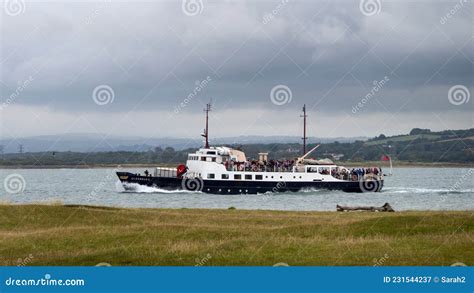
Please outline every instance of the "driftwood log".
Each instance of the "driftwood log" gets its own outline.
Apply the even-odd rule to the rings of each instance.
[[[390,205],[389,203],[385,203],[383,206],[379,207],[350,207],[337,205],[336,207],[338,212],[349,211],[369,211],[376,212],[374,211],[381,212],[394,212],[394,210]]]

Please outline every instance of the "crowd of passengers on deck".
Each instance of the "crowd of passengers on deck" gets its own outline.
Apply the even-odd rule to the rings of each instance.
[[[244,162],[238,162],[231,160],[223,163],[227,171],[236,171],[259,172],[292,172],[296,163],[294,160],[272,160],[266,161],[248,160]],[[319,167],[316,165],[312,168],[308,168],[308,172],[318,172],[323,175],[329,175],[342,180],[358,180],[364,177],[376,177],[382,174],[382,169],[377,167],[365,168],[355,168],[349,169],[342,167],[331,168],[327,167]]]
[[[376,167],[372,167],[370,168],[354,168],[350,170],[345,168],[336,168],[331,170],[331,175],[336,178],[343,180],[350,180],[355,181],[365,177],[368,178],[376,178],[383,174],[381,168]]]
[[[271,160],[268,162],[265,161],[261,162],[253,160],[249,160],[245,162],[235,162],[231,160],[223,163],[228,171],[237,171],[260,172],[289,172],[293,171],[293,167],[295,164],[295,160]],[[356,168],[348,169],[344,167],[340,167],[332,168],[324,166],[319,166],[315,165],[307,169],[307,173],[319,173],[323,175],[330,175],[341,180],[349,180],[356,181],[362,178],[369,178],[376,179],[378,176],[383,174],[382,169],[378,167],[364,168]],[[146,177],[153,176],[145,169],[144,176]],[[134,175],[140,176],[140,172]]]
[[[231,171],[241,171],[264,172],[291,172],[295,164],[295,160],[274,160],[264,161],[248,160],[244,162],[236,162],[232,160],[223,163],[225,166],[226,170]]]

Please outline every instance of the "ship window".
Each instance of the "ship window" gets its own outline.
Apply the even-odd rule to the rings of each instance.
[[[212,162],[216,162],[216,158],[214,157],[212,157]]]
[[[222,174],[221,177],[223,179],[229,179],[229,174]]]
[[[206,178],[210,179],[214,179],[215,178],[215,174],[208,174],[208,177]]]
[[[210,155],[216,155],[216,152],[214,151],[207,151],[207,154]]]
[[[320,174],[325,175],[329,175],[330,173],[329,167],[319,167],[318,170]]]
[[[239,174],[235,174],[234,177],[235,180],[241,180],[241,175]]]
[[[201,161],[206,161],[206,157],[202,156],[201,159]]]
[[[245,177],[246,180],[252,180],[252,175],[250,174],[246,174]]]
[[[255,175],[255,179],[258,180],[262,180],[263,178],[263,176],[261,175]]]

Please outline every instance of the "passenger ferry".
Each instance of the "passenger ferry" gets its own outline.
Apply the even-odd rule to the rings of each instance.
[[[175,168],[156,167],[151,175],[147,170],[144,175],[127,172],[116,172],[126,190],[134,190],[137,184],[168,190],[180,190],[221,194],[253,194],[271,192],[279,192],[309,190],[314,189],[341,190],[347,192],[380,192],[384,183],[384,176],[380,168],[354,168],[350,169],[334,164],[330,159],[316,160],[307,157],[320,146],[319,145],[306,152],[306,108],[303,107],[304,126],[303,143],[304,155],[294,160],[268,160],[268,153],[259,153],[259,160],[247,160],[245,153],[240,150],[224,146],[216,147],[209,146],[208,135],[208,114],[211,109],[210,103],[206,105],[206,127],[202,136],[205,138],[205,146],[194,153],[188,154],[186,165],[180,165]]]

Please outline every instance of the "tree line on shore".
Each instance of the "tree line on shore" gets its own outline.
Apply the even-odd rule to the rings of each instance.
[[[382,155],[388,155],[394,160],[424,163],[474,163],[474,129],[432,132],[428,129],[421,129],[415,128],[407,135],[403,135],[388,137],[382,134],[366,141],[357,141],[349,143],[343,143],[337,142],[320,144],[320,147],[310,156],[316,158],[328,158],[336,160],[359,162],[380,160]],[[128,152],[124,151],[84,153],[80,152],[57,152],[53,151],[33,153],[0,154],[0,166],[32,166],[79,165],[90,166],[104,164],[172,164],[186,162],[187,154],[196,151],[196,149],[175,150],[171,147],[162,148],[158,146],[147,151]],[[292,159],[302,155],[302,145],[297,143],[273,143],[265,144],[230,145],[230,147],[240,149],[245,152],[248,158],[258,159],[258,152],[269,152],[269,159]],[[311,148],[317,144],[309,144],[307,149]]]

